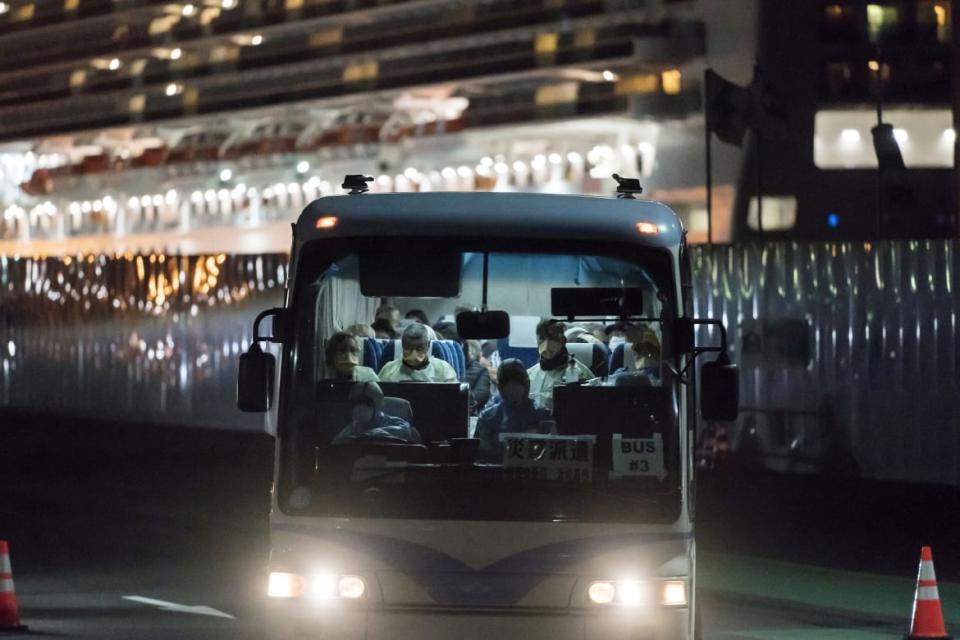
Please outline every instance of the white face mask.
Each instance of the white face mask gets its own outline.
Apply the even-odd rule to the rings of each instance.
[[[615,350],[617,347],[626,343],[625,337],[621,336],[611,336],[609,343],[609,347],[611,351]]]
[[[352,351],[348,351],[337,354],[334,361],[335,367],[340,374],[348,374],[352,372],[355,367],[359,365],[359,358],[357,353]]]

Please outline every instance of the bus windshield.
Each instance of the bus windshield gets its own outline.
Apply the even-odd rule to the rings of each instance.
[[[301,254],[293,298],[294,338],[287,346],[280,418],[281,457],[277,488],[280,508],[295,516],[579,522],[670,522],[679,515],[679,359],[672,348],[671,322],[676,311],[675,284],[669,251],[660,250],[561,243],[511,244],[444,241],[443,248],[393,239],[379,241],[322,240],[309,243]],[[456,315],[480,309],[485,294],[487,308],[509,312],[509,337],[467,340],[457,334]]]

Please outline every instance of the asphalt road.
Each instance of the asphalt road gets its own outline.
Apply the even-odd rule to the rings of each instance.
[[[32,630],[23,637],[238,639],[263,638],[263,621],[259,611],[267,553],[267,520],[272,440],[265,435],[0,418],[0,539],[10,540],[15,581],[24,621]],[[698,528],[699,577],[706,635],[709,640],[761,639],[870,640],[901,638],[909,615],[919,543],[934,543],[948,627],[960,628],[960,586],[950,580],[959,577],[960,551],[948,545],[957,538],[957,492],[932,488],[886,487],[807,479],[785,479],[746,473],[703,477]]]

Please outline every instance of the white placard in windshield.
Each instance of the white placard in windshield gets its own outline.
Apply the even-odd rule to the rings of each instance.
[[[662,434],[655,433],[652,438],[623,438],[621,434],[612,434],[612,450],[613,466],[611,477],[648,476],[655,477],[659,480],[663,480],[666,476],[664,461]]]
[[[499,433],[499,440],[503,447],[503,464],[509,475],[539,480],[575,482],[590,482],[593,465],[593,451],[596,438],[594,435],[572,435],[568,436],[545,434],[511,433]]]

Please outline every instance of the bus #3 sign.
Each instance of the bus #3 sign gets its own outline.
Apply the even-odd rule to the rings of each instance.
[[[504,459],[503,466],[509,477],[572,482],[590,482],[593,465],[593,452],[596,439],[595,435],[563,435],[516,433],[506,432],[498,435],[503,448]]]
[[[612,437],[613,470],[610,477],[647,476],[652,476],[660,480],[666,477],[662,436],[660,433],[654,433],[652,438],[623,438],[622,434],[614,433]]]

